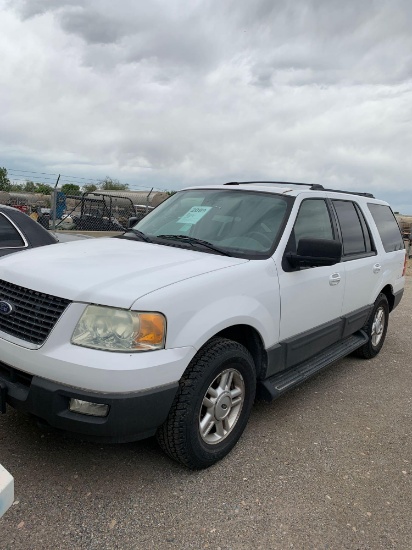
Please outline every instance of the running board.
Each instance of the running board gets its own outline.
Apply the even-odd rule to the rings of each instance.
[[[314,357],[298,365],[287,370],[274,375],[267,379],[259,382],[258,397],[267,401],[271,401],[277,398],[288,390],[298,385],[333,363],[345,357],[363,345],[368,342],[368,337],[362,330],[355,334],[329,347]]]

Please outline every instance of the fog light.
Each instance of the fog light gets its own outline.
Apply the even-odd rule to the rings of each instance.
[[[69,404],[69,411],[74,412],[81,414],[100,417],[107,417],[109,410],[109,405],[90,402],[78,399],[71,398]]]

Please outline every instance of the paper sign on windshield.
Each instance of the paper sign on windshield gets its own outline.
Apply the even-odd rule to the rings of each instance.
[[[194,206],[185,214],[178,220],[178,223],[192,224],[196,224],[212,207],[202,206]]]

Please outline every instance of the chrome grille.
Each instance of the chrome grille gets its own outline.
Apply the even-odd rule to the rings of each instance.
[[[39,345],[44,342],[59,318],[70,302],[71,301],[65,299],[43,293],[26,288],[1,280],[0,281],[0,301],[4,301],[12,305],[13,311],[8,314],[0,313],[0,330],[6,333],[31,343]]]

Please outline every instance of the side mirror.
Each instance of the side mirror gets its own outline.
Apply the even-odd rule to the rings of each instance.
[[[342,255],[342,244],[339,242],[334,240],[326,239],[303,238],[300,239],[296,253],[289,252],[285,255],[292,268],[306,267],[329,266],[340,262]]]
[[[130,217],[128,220],[128,226],[126,227],[130,228],[134,226],[139,220],[139,218],[137,217]]]

